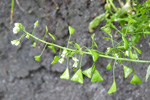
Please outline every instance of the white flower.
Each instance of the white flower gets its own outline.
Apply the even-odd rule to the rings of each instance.
[[[115,52],[115,57],[118,58],[120,56],[116,53]]]
[[[76,57],[72,57],[73,61],[78,62],[79,61]]]
[[[60,64],[64,63],[65,59],[64,61],[64,58],[60,58],[62,59],[58,59],[60,60],[58,61]]]
[[[124,53],[128,56],[129,56],[129,54],[128,50]]]
[[[74,62],[73,67],[76,68],[77,68],[78,64],[78,62]]]
[[[150,28],[150,24],[149,22],[149,26]]]
[[[38,25],[38,19],[34,24],[34,28],[36,28]]]
[[[29,39],[31,37],[28,35],[26,35],[26,38]]]
[[[66,56],[67,50],[63,50],[62,54],[61,55],[62,59],[63,58]]]
[[[73,67],[77,68],[78,64],[78,60],[79,61],[76,57],[72,57],[72,58],[74,62]]]
[[[10,42],[12,43],[10,44],[17,46],[21,43],[20,42],[19,40],[14,40]]]
[[[13,33],[16,34],[20,31],[20,23],[16,23],[14,24],[15,26],[13,29]]]

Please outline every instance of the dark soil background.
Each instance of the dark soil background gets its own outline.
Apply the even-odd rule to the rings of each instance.
[[[105,80],[102,82],[91,83],[89,78],[84,77],[84,85],[68,80],[63,80],[58,77],[62,74],[66,67],[66,63],[62,64],[62,65],[58,63],[52,66],[50,64],[53,59],[54,55],[59,53],[55,54],[47,48],[43,55],[40,62],[36,62],[33,57],[40,54],[44,45],[38,42],[36,48],[31,47],[31,40],[23,39],[20,47],[16,47],[11,45],[10,41],[18,38],[21,34],[21,32],[15,36],[12,31],[14,26],[12,23],[10,26],[10,17],[11,0],[0,0],[0,100],[150,100],[150,81],[144,83],[146,71],[148,64],[134,63],[135,70],[137,75],[143,80],[143,84],[139,85],[131,85],[130,81],[133,75],[133,74],[127,79],[123,79],[123,71],[122,67],[118,63],[116,66],[116,72],[117,92],[108,96],[107,92],[112,84],[112,71],[107,71],[106,66],[110,60],[109,59],[99,58],[97,63],[97,67]],[[32,32],[34,22],[39,19],[39,25],[34,34],[38,37],[42,38],[45,32],[45,25],[47,25],[51,33],[55,35],[57,40],[55,43],[64,46],[66,46],[69,34],[68,33],[68,26],[70,25],[76,29],[76,31],[72,38],[73,41],[78,43],[82,46],[91,46],[91,40],[90,35],[92,34],[88,32],[88,25],[91,20],[96,16],[104,12],[103,0],[19,0],[20,4],[24,11],[19,8],[15,2],[14,11],[14,22],[19,22],[23,24],[28,32]],[[103,39],[106,34],[97,28],[95,30],[96,36],[95,41],[97,42],[100,51],[105,51],[107,46],[111,46],[111,42]],[[143,54],[139,59],[150,59],[149,55],[150,53],[150,48],[148,45],[148,39],[146,40],[143,38],[138,45],[139,48],[143,50]],[[83,69],[90,67],[92,64],[92,60],[90,56],[85,55],[83,61],[82,65]],[[46,36],[46,41],[51,41],[50,37]],[[100,27],[105,25],[105,21],[98,26]],[[60,6],[60,10],[56,10],[56,6]],[[128,66],[130,66],[130,63],[124,62]],[[70,70],[72,70],[71,63],[70,61]],[[58,47],[57,49],[58,53],[59,51]]]

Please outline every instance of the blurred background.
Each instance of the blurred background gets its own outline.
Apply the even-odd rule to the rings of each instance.
[[[106,70],[106,65],[109,63],[110,59],[99,58],[96,64],[97,69],[99,70],[105,81],[101,82],[91,83],[87,77],[84,77],[84,85],[68,80],[63,80],[59,78],[64,71],[66,67],[66,62],[63,64],[56,63],[55,65],[50,65],[52,60],[55,55],[58,55],[59,49],[56,49],[57,53],[53,53],[50,49],[47,48],[41,58],[40,62],[36,62],[33,57],[40,54],[44,46],[45,45],[37,41],[37,47],[33,48],[32,45],[32,39],[28,40],[25,38],[21,40],[21,46],[17,47],[11,45],[10,41],[17,39],[21,36],[22,32],[16,35],[14,35],[12,31],[15,24],[10,24],[10,18],[11,0],[0,0],[0,100],[150,100],[150,81],[144,83],[146,71],[148,64],[133,63],[134,65],[136,74],[143,80],[143,84],[139,85],[131,85],[130,81],[133,75],[132,73],[128,79],[124,79],[123,75],[123,69],[121,65],[117,64],[116,67],[116,74],[117,92],[108,96],[107,92],[112,84],[112,70],[110,71]],[[69,25],[77,29],[73,35],[71,40],[83,46],[91,47],[91,33],[88,32],[88,25],[91,20],[96,16],[100,14],[104,13],[104,0],[15,0],[13,20],[14,23],[19,22],[23,24],[28,32],[32,32],[34,25],[34,23],[37,19],[39,22],[39,26],[35,29],[34,35],[40,38],[44,37],[45,31],[45,25],[47,25],[50,33],[56,36],[56,40],[55,43],[60,45],[65,46],[68,40],[69,35],[68,30]],[[111,42],[103,39],[107,35],[99,29],[102,26],[106,24],[104,20],[95,31],[95,40],[99,47],[98,50],[104,52],[108,46],[111,46]],[[142,49],[143,53],[140,59],[150,59],[150,48],[148,45],[148,41],[143,38],[138,45],[139,48]],[[82,70],[91,67],[93,62],[91,57],[84,54],[82,66]],[[71,61],[69,67],[71,71],[71,76],[74,74]],[[52,40],[48,35],[45,40],[51,42]],[[124,64],[130,67],[130,63],[124,61]],[[116,5],[118,5],[117,1],[114,0]]]

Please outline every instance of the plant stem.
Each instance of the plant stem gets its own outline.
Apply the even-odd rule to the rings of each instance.
[[[43,53],[47,45],[46,43],[40,55],[40,57]]]
[[[135,62],[140,63],[150,63],[150,59],[149,61],[147,60],[138,60],[123,58],[119,58],[105,55],[101,54],[99,54],[99,56],[105,58],[118,60],[125,61]],[[74,51],[78,51],[80,50],[76,50],[69,48],[64,47],[53,43],[47,42],[38,38],[35,36],[31,34],[24,30],[23,30],[26,34],[34,38],[35,39],[39,40],[39,41],[48,45],[51,45],[57,47],[61,49],[67,49],[65,50],[76,52]],[[82,54],[87,54],[91,55],[91,53],[85,51],[81,51],[84,53]]]
[[[113,81],[115,81],[115,69],[116,65],[115,67],[116,61],[116,59],[113,66]]]
[[[71,35],[69,35],[68,43],[67,44],[67,49],[69,47],[69,43],[71,38]]]

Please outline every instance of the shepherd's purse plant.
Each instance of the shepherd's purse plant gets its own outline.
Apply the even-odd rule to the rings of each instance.
[[[55,36],[48,31],[48,27],[46,25],[46,31],[44,37],[41,39],[37,37],[33,34],[35,30],[38,26],[38,22],[37,20],[34,24],[34,28],[32,33],[29,33],[24,27],[21,23],[14,23],[15,27],[13,29],[13,33],[17,35],[20,31],[24,32],[20,38],[15,40],[11,40],[11,44],[17,46],[21,44],[21,40],[24,36],[28,39],[32,38],[32,47],[36,47],[37,40],[45,45],[41,53],[41,54],[38,55],[34,57],[36,61],[40,61],[40,59],[43,53],[46,48],[47,47],[53,51],[55,54],[56,52],[55,48],[60,48],[59,55],[55,56],[52,62],[51,63],[52,65],[58,62],[61,64],[67,61],[67,66],[64,72],[60,77],[61,79],[65,79],[67,80],[72,79],[70,80],[78,82],[81,84],[85,83],[84,82],[83,75],[84,75],[91,79],[91,82],[96,82],[105,80],[97,69],[95,64],[99,57],[107,58],[111,60],[106,67],[107,70],[112,70],[113,72],[113,81],[112,85],[108,91],[108,95],[109,94],[116,92],[117,88],[117,84],[115,80],[115,67],[117,62],[122,65],[124,72],[124,78],[128,78],[131,73],[133,73],[133,77],[130,82],[130,84],[142,84],[142,83],[141,79],[137,75],[134,69],[133,62],[140,63],[150,63],[150,60],[140,60],[138,56],[142,54],[142,50],[136,47],[136,44],[140,41],[141,37],[148,38],[150,35],[150,0],[147,1],[142,4],[138,4],[138,0],[126,0],[126,2],[125,3],[120,0],[118,0],[119,4],[120,4],[120,8],[115,6],[113,2],[113,0],[106,0],[105,8],[106,12],[96,17],[90,22],[89,27],[89,32],[93,33],[91,36],[92,42],[90,47],[83,46],[82,48],[79,44],[78,44],[71,41],[71,36],[75,33],[75,29],[74,28],[70,26],[68,27],[69,33],[69,37],[68,42],[66,47],[61,46],[54,43],[56,40]],[[98,25],[104,20],[106,21],[106,25],[100,28],[100,30],[104,31],[108,36],[103,38],[109,40],[112,42],[112,46],[107,48],[106,52],[102,52],[97,50],[98,46],[96,42],[94,40],[95,36],[94,32],[94,28],[98,27]],[[91,67],[86,69],[87,70],[82,70],[82,63],[83,55],[91,55],[93,60],[93,63]],[[73,71],[75,72],[73,76],[70,76],[69,62],[72,58],[73,62]],[[147,68],[146,77],[145,81],[147,81],[149,77],[150,73],[150,64]],[[46,34],[47,35],[48,35],[52,38],[52,42],[47,42],[45,39]],[[130,67],[123,64],[123,61],[126,61],[131,62],[131,69]],[[119,41],[114,39],[114,35],[119,35],[117,36],[122,38]],[[70,45],[72,45],[75,47],[71,48],[70,49]],[[117,25],[115,24],[119,24],[119,26]]]

